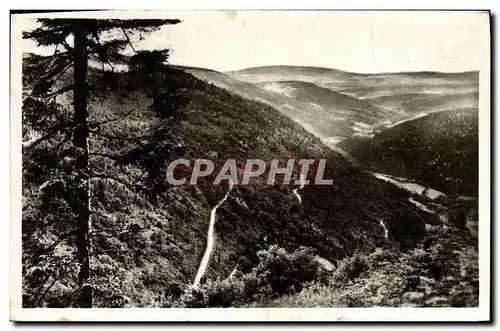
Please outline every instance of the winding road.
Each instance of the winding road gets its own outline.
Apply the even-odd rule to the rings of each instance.
[[[379,222],[384,231],[385,238],[388,239],[388,234],[389,232],[383,220],[381,219],[379,219]]]
[[[228,197],[234,185],[232,181],[230,181],[229,189],[225,196],[219,202],[211,211],[210,216],[210,220],[209,227],[207,235],[207,243],[205,251],[199,267],[192,287],[197,287],[199,284],[201,279],[205,273],[206,269],[208,265],[213,248],[214,244],[214,226],[216,218],[216,213],[217,209]]]
[[[334,270],[335,266],[331,262],[324,258],[318,255],[316,255],[314,259],[322,265],[322,267],[329,271],[330,271]],[[305,187],[305,182],[304,177],[301,173],[300,178],[300,187],[293,190],[292,191],[293,194],[297,197],[298,201],[302,204],[302,200],[300,194],[297,192]]]
[[[300,187],[293,190],[292,189],[292,193],[296,196],[300,203],[302,203],[301,197],[299,193],[298,194],[298,190],[303,189],[305,185],[305,182],[302,174],[300,174]]]

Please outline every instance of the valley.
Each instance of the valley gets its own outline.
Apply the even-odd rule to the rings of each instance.
[[[422,72],[385,74],[360,74],[331,69],[312,67],[270,66],[252,68],[226,73],[190,68],[192,74],[211,83],[245,97],[267,103],[279,110],[316,136],[325,144],[354,163],[371,167],[374,171],[421,181],[449,193],[475,196],[473,180],[478,176],[474,162],[474,148],[477,144],[477,123],[478,101],[478,72],[450,73]],[[465,157],[460,162],[467,164],[456,165],[451,160],[458,153],[465,153]],[[415,124],[424,126],[417,130],[410,127]],[[429,162],[425,166],[419,162]],[[420,160],[415,164],[415,157]]]
[[[455,149],[461,153],[464,145],[454,135],[455,130],[464,140],[474,136],[474,127],[477,123],[478,94],[477,73],[450,74],[430,73],[414,73],[371,75],[359,75],[317,68],[256,68],[226,74],[242,83],[255,84],[251,89],[259,88],[260,101],[271,104],[312,133],[333,150],[338,152],[355,165],[372,169],[372,176],[396,186],[412,194],[407,201],[427,215],[426,230],[432,232],[448,231],[456,226],[467,230],[472,238],[477,238],[477,203],[473,191],[465,191],[446,185],[430,175],[431,168],[437,168],[447,179],[464,178],[449,172],[451,166],[457,171],[469,172],[469,178],[477,178],[474,162],[469,169],[462,164],[448,164],[447,170],[440,170],[440,158],[447,158],[441,145],[449,152]],[[380,145],[383,149],[362,150],[363,146],[391,132],[398,132],[394,139],[394,145],[400,138],[405,144],[413,124],[431,120],[435,123],[417,131],[415,146],[423,145],[429,152],[434,149],[435,161],[426,165],[415,160],[428,157],[421,155],[412,155],[415,151],[408,150],[411,156],[406,162],[401,159],[384,159],[384,149],[396,153],[405,150],[398,146]],[[379,223],[387,241],[390,233],[383,218],[378,218]],[[228,82],[224,87],[240,95],[249,96]],[[477,140],[472,140],[465,151],[477,149]],[[461,194],[469,194],[468,203],[459,202]],[[203,76],[207,81],[222,86],[219,82],[208,76]],[[441,143],[427,143],[424,139],[442,139]],[[462,161],[470,162],[475,156],[467,154]],[[379,163],[368,162],[369,158],[383,158]],[[423,176],[412,170],[412,166],[427,174]],[[475,187],[469,179],[462,187]],[[296,188],[293,192],[301,203],[302,199]],[[467,214],[465,224],[461,220],[461,213]],[[401,171],[395,165],[402,166],[405,171]],[[387,167],[383,167],[381,162],[386,162]],[[305,299],[300,298],[301,306]],[[461,123],[466,123],[462,130]],[[315,256],[320,261],[324,258]],[[385,174],[375,172],[382,170]]]
[[[352,139],[368,139],[386,129],[416,118],[420,118],[432,113],[452,109],[477,108],[478,98],[478,72],[452,73],[437,73],[433,72],[384,74],[358,74],[333,69],[312,67],[271,66],[252,68],[225,73],[198,68],[186,68],[190,73],[215,85],[229,90],[246,98],[267,103],[291,118],[320,139],[335,151],[354,161],[348,148],[343,148],[342,141]]]
[[[313,290],[312,284],[327,292],[370,277],[362,272],[387,265],[370,262],[374,254],[383,250],[389,259],[405,256],[404,265],[422,264],[422,277],[433,278],[433,292],[426,293],[429,300],[445,289],[443,274],[458,276],[459,269],[441,267],[439,263],[450,252],[443,242],[457,236],[464,242],[471,240],[468,231],[440,222],[438,212],[430,213],[415,202],[428,206],[435,198],[454,220],[457,207],[468,211],[476,200],[464,201],[457,206],[430,183],[420,185],[413,182],[414,176],[367,168],[362,159],[340,143],[353,138],[372,139],[384,132],[390,123],[416,115],[416,110],[397,111],[380,102],[376,105],[352,89],[362,81],[386,88],[395,84],[393,75],[367,76],[338,71],[327,71],[307,68],[300,77],[283,68],[274,77],[258,72],[249,76],[238,73],[223,74],[212,70],[172,66],[159,73],[90,71],[90,81],[97,87],[104,78],[115,83],[104,102],[97,93],[89,102],[90,108],[102,110],[92,114],[92,120],[103,124],[90,137],[92,152],[89,162],[94,174],[108,174],[91,180],[93,267],[95,287],[95,306],[102,307],[214,307],[265,305]],[[57,261],[66,261],[75,251],[70,240],[57,240],[60,222],[47,220],[42,229],[36,223],[52,214],[45,211],[55,209],[64,216],[65,204],[54,204],[64,192],[50,182],[54,178],[65,178],[64,170],[50,170],[65,164],[41,164],[39,153],[52,156],[44,160],[58,160],[57,153],[69,147],[66,141],[55,138],[24,152],[23,221],[25,265],[25,304],[37,306],[36,271],[49,260],[61,274],[67,267]],[[245,159],[260,159],[267,163],[273,160],[326,159],[325,178],[333,179],[333,185],[323,186],[304,183],[315,178],[314,168],[294,186],[270,185],[258,178],[249,185],[235,185],[228,181],[214,186],[215,176],[199,178],[196,185],[171,186],[165,178],[166,164],[181,157],[188,160],[209,159],[219,171],[228,159],[235,159],[238,184],[245,172]],[[76,284],[66,273],[44,296],[44,305],[70,305]],[[162,104],[156,114],[150,96],[161,86],[181,105],[176,112]],[[468,85],[469,74],[451,76],[451,87]],[[429,84],[439,85],[444,78],[431,74],[422,74]],[[416,86],[421,79],[405,73],[402,78],[408,86]],[[57,247],[53,255],[40,254],[39,247]],[[337,305],[350,307],[353,303],[339,295]],[[467,285],[468,297],[476,297],[474,285]],[[464,274],[462,283],[473,282],[471,274]],[[427,257],[421,262],[417,254],[423,248]],[[460,251],[451,260],[473,253]],[[34,125],[26,133],[25,141],[38,126]],[[395,280],[406,283],[410,273]],[[402,301],[387,301],[388,305],[400,305]],[[183,174],[190,174],[190,162]],[[429,305],[424,299],[419,305]]]

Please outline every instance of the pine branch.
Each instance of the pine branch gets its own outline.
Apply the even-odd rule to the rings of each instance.
[[[43,97],[45,99],[49,99],[53,97],[67,92],[73,89],[74,86],[72,85],[68,85],[54,92],[52,92]]]
[[[97,251],[92,252],[90,255],[97,255],[111,253],[133,253],[140,252],[143,250],[139,249],[133,249],[129,250],[106,250],[97,252]]]
[[[108,158],[116,161],[120,160],[121,156],[115,155],[105,153],[101,153],[93,152],[88,154],[90,155],[88,156],[96,156]]]
[[[61,277],[55,277],[54,280],[46,289],[38,298],[36,301],[35,306],[38,306],[42,301],[48,293],[50,290],[57,282]]]
[[[115,25],[114,28],[118,27],[126,29],[134,30],[138,30],[143,32],[147,32],[159,28],[164,25],[174,25],[182,22],[178,19],[128,19],[126,20],[110,20],[111,23]]]
[[[73,66],[73,63],[70,61],[63,70],[59,73],[57,77],[54,78],[54,81],[57,81],[67,70]]]
[[[54,76],[57,75],[57,79],[54,80],[56,80],[67,70],[67,66],[71,66],[72,62],[72,60],[67,58],[66,56],[56,55],[53,56],[58,56],[60,57],[53,61],[55,62],[45,75],[40,79],[45,80],[49,79]],[[63,63],[58,63],[59,59],[60,60],[62,59]]]
[[[68,45],[70,44],[66,44],[68,43],[64,40],[62,43],[65,48],[67,51],[68,52],[72,52],[73,48]]]
[[[134,47],[125,29],[126,28],[121,28],[129,44],[134,52],[134,53],[138,53],[137,52]]]
[[[60,44],[62,44],[66,49],[70,49],[65,40],[71,34],[71,30],[68,24],[67,25],[68,20],[65,21],[56,19],[38,19],[38,22],[42,24],[42,26],[34,30],[27,32],[23,32],[23,39],[31,39],[37,42],[37,46],[50,46]]]
[[[42,142],[47,140],[51,138],[65,129],[73,126],[73,123],[69,124],[68,124],[61,123],[56,125],[49,129],[49,132],[43,136],[33,141],[25,142],[23,142],[23,147],[27,150],[31,150]]]
[[[65,136],[63,140],[56,145],[56,146],[51,149],[59,151],[61,146],[72,138],[73,131],[68,131]]]
[[[60,53],[44,56],[35,54],[31,54],[31,56],[30,57],[26,59],[26,63],[30,65],[42,66],[46,66],[49,65],[49,62],[52,61],[57,58],[64,57],[68,57],[69,52],[58,52]]]
[[[130,187],[137,189],[144,189],[144,186],[137,184],[133,184],[117,177],[109,175],[102,173],[98,173],[94,172],[93,174],[92,172],[91,178],[106,179],[112,180],[124,185]]]
[[[128,141],[136,141],[141,139],[150,138],[154,136],[150,134],[134,137],[125,137],[115,136],[104,133],[99,130],[94,130],[96,131],[90,131],[91,134],[93,134],[104,137],[104,138],[117,140]]]
[[[109,59],[107,61],[108,64],[111,68],[113,73],[115,73],[115,68],[111,63]]]
[[[58,238],[54,243],[47,247],[43,249],[46,253],[47,252],[51,250],[61,243],[62,241],[68,237],[76,234],[78,230],[74,230],[74,231],[69,232],[62,235],[58,237]]]
[[[120,120],[128,116],[133,113],[136,109],[135,108],[131,110],[130,111],[115,118],[99,122],[97,122],[89,123],[89,128],[96,128],[102,125],[116,121]]]

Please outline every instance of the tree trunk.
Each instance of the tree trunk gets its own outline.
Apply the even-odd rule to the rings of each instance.
[[[75,159],[75,188],[73,206],[73,210],[77,216],[77,230],[76,241],[78,258],[78,262],[80,267],[78,276],[80,289],[79,303],[79,307],[84,308],[92,308],[92,288],[88,283],[90,276],[90,260],[89,262],[91,243],[89,234],[90,232],[90,210],[89,191],[90,187],[89,178],[89,147],[88,143],[89,139],[88,117],[87,104],[88,93],[87,76],[88,59],[87,50],[87,34],[83,21],[80,26],[75,26],[74,33],[74,112],[75,129],[73,136],[73,144],[77,151],[77,155]]]

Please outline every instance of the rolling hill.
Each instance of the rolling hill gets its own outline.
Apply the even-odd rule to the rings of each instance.
[[[313,83],[319,86],[345,93],[350,93],[359,98],[373,97],[378,92],[386,90],[391,94],[403,92],[414,92],[429,89],[428,92],[445,91],[458,88],[462,89],[473,88],[477,83],[479,77],[478,72],[448,73],[432,72],[382,73],[370,74],[354,73],[328,68],[299,66],[263,66],[228,72],[226,74],[241,81],[257,84],[258,83],[282,81],[303,81]]]
[[[261,87],[266,90],[282,94],[295,100],[299,100],[307,105],[307,108],[303,109],[301,113],[302,117],[299,122],[305,123],[315,129],[322,137],[326,137],[327,141],[332,142],[340,141],[353,135],[361,135],[359,136],[371,135],[374,127],[388,116],[382,110],[374,106],[369,102],[357,99],[308,82],[298,81],[280,81],[278,82],[269,82],[257,84]]]
[[[424,116],[430,113],[448,110],[468,108],[478,108],[478,102],[479,96],[478,91],[462,93],[455,90],[448,93],[417,93],[397,94],[378,97],[365,100],[381,109],[391,113],[391,121],[390,126],[394,126],[400,122],[410,119]]]
[[[426,116],[396,125],[377,134],[372,139],[359,139],[353,138],[346,140],[341,143],[342,148],[346,149],[359,161],[377,171],[418,180],[439,190],[454,194],[477,196],[478,174],[478,108],[463,108],[433,113]]]

